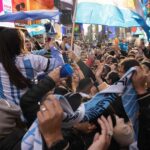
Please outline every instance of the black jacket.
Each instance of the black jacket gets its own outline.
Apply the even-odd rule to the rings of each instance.
[[[33,122],[36,118],[37,117],[37,113],[39,110],[39,105],[38,103],[42,101],[42,97],[48,92],[52,90],[55,86],[55,82],[49,77],[47,76],[36,85],[33,86],[31,90],[30,88],[22,97],[20,101],[20,105],[24,116],[27,121],[27,124],[29,128]]]
[[[92,79],[95,83],[96,79],[95,76],[91,69],[83,62],[80,60],[77,62],[77,64],[83,73],[86,79],[86,77],[92,78]]]
[[[139,150],[150,150],[150,92],[147,93],[143,95],[139,96],[138,102],[139,102],[140,109],[139,116],[139,126],[138,141],[138,146]]]
[[[25,133],[25,131],[26,130],[17,128],[15,129],[14,130],[14,131],[6,137],[4,139],[0,140],[0,150],[21,150],[21,142],[23,137]]]
[[[150,59],[150,51],[145,47],[143,50],[144,55],[149,59]]]

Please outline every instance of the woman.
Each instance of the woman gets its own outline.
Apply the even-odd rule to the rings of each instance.
[[[25,39],[24,34],[20,31],[16,29],[13,29],[5,28],[0,30],[0,97],[15,102],[13,103],[19,104],[20,99],[23,93],[25,93],[27,89],[31,86],[31,80],[34,80],[38,73],[43,71],[45,72],[53,70],[56,67],[60,65],[54,58],[50,59],[50,60],[44,57],[28,53],[25,49]]]

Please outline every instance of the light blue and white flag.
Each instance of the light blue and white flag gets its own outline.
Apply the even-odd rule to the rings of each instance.
[[[60,64],[60,66],[64,65],[64,62],[62,54],[55,46],[53,46],[50,48],[51,52],[51,57],[56,59]]]
[[[131,27],[134,26],[140,26],[144,25],[145,21],[144,20],[144,14],[140,0],[78,0],[77,6],[76,21],[77,23],[94,24],[99,24],[111,26]]]
[[[143,4],[142,6],[141,0],[78,0],[77,6],[76,19],[76,23],[91,24],[97,24],[110,26],[121,27],[128,27],[139,26],[143,27],[143,28],[147,34],[147,35],[149,39],[150,35],[148,31],[149,29],[147,25],[146,24],[146,18],[145,13],[143,9]]]
[[[135,70],[135,68],[131,68],[117,83],[111,86],[99,93],[95,96],[89,101],[85,103],[81,104],[81,106],[74,112],[71,107],[67,100],[62,96],[56,96],[60,103],[64,111],[63,122],[63,127],[66,128],[72,127],[75,123],[90,121],[96,119],[102,114],[105,109],[107,109],[110,104],[111,103],[117,99],[118,95],[122,95],[122,99],[123,105],[128,116],[131,120],[134,126],[136,124],[138,108],[138,104],[136,100],[137,99],[137,95],[132,85],[132,83],[131,79],[132,75]],[[23,139],[21,144],[22,150],[37,150],[36,148],[38,147],[38,150],[43,150],[42,149],[42,141],[38,128],[38,124],[37,120],[36,120],[25,135]]]
[[[34,24],[30,25],[26,25],[25,27],[27,30],[30,36],[32,36],[32,37],[37,35],[41,35],[45,33],[46,33],[46,31],[44,25],[40,24]]]

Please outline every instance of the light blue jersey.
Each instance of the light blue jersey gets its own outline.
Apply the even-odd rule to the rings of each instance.
[[[24,55],[21,55],[16,58],[16,65],[21,73],[26,77],[32,80],[33,79],[38,75],[38,73],[45,71],[47,68],[47,71],[51,71],[55,68],[63,64],[61,64],[61,63],[54,58],[49,59],[51,61],[48,61],[48,59],[42,56],[38,55],[28,54]],[[2,64],[0,62],[0,98],[5,98],[3,99],[9,100],[15,103],[15,104],[19,104],[20,99],[23,94],[27,91],[27,88],[23,90],[18,89],[17,87],[10,82],[9,77]]]

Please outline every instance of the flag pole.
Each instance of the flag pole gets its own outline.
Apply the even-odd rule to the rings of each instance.
[[[73,50],[73,46],[74,38],[74,34],[75,24],[76,16],[77,6],[78,0],[76,0],[75,3],[75,7],[73,17],[73,24],[72,29],[71,42],[71,50]]]

